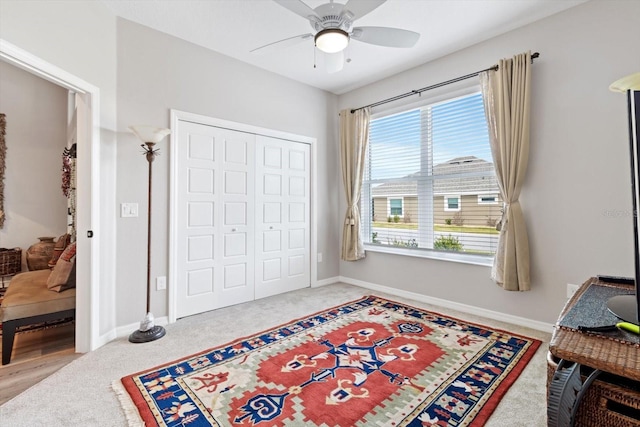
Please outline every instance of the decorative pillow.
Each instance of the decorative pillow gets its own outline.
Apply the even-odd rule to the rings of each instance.
[[[74,242],[67,246],[60,256],[60,259],[62,259],[69,262],[73,261],[76,255],[76,243]]]
[[[75,266],[76,244],[75,242],[67,246],[60,256],[47,281],[47,286],[49,290],[61,292],[67,289],[75,287]]]
[[[48,263],[49,268],[54,268],[60,256],[65,249],[69,244],[71,239],[71,235],[67,234],[63,234],[63,235],[59,237],[55,244],[52,257]]]

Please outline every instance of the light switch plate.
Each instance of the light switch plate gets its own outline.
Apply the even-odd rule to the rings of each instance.
[[[136,203],[121,203],[121,217],[138,217],[138,204]]]

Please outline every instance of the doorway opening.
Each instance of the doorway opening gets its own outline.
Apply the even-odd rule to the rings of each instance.
[[[55,66],[0,38],[0,60],[29,72],[43,79],[51,82],[76,94],[78,122],[77,131],[77,210],[76,225],[77,229],[76,292],[76,313],[75,346],[76,352],[83,353],[94,350],[104,343],[100,336],[99,312],[101,312],[98,298],[100,281],[100,235],[95,228],[99,225],[100,201],[100,129],[99,106],[100,93],[98,88],[70,73]],[[111,310],[102,310],[108,314]]]

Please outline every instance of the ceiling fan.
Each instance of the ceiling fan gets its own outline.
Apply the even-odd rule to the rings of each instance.
[[[325,60],[328,73],[335,72],[342,70],[344,63],[344,51],[351,39],[379,46],[399,48],[409,48],[414,46],[421,35],[412,31],[395,28],[371,26],[361,27],[353,27],[354,21],[364,16],[383,4],[387,0],[348,0],[346,4],[336,3],[332,0],[313,9],[301,0],[274,0],[275,2],[294,13],[308,20],[313,29],[313,33],[308,33],[284,39],[257,48],[250,51],[256,53],[267,53],[282,48],[289,47],[308,40],[313,40],[316,47],[325,53]]]

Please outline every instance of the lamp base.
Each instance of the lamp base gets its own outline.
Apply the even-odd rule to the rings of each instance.
[[[129,337],[129,341],[132,343],[144,343],[157,340],[163,337],[166,333],[165,329],[161,326],[156,325],[149,329],[145,331],[137,330],[132,333]]]

